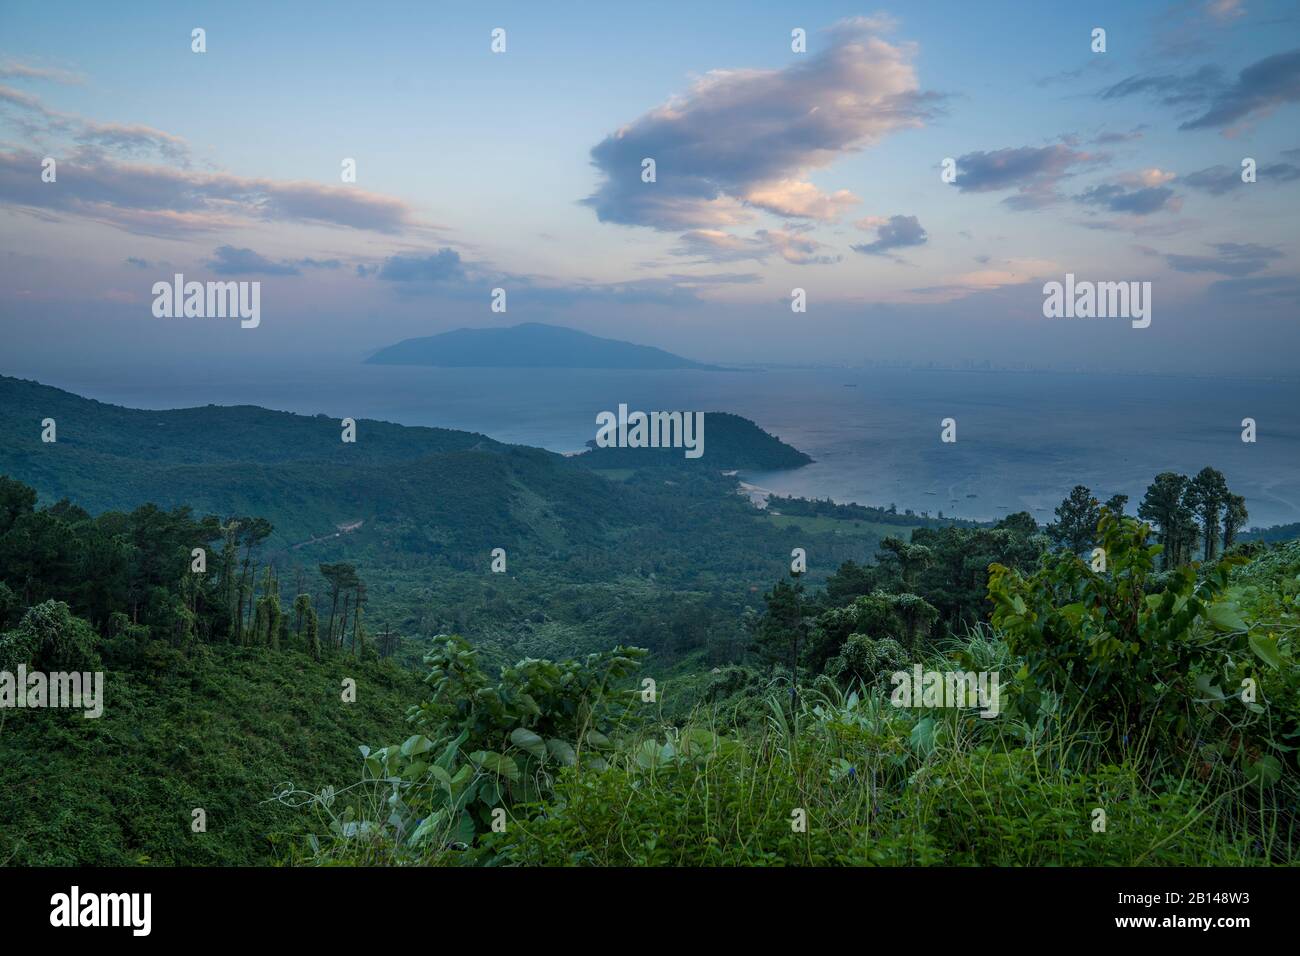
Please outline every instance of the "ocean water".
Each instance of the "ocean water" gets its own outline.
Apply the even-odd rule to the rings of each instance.
[[[443,369],[350,364],[293,371],[263,369],[174,371],[142,380],[83,370],[44,375],[39,380],[102,401],[135,407],[164,408],[209,404],[252,404],[289,411],[472,430],[502,440],[571,453],[594,437],[596,413],[626,404],[633,410],[728,411],[743,415],[816,459],[812,465],[790,471],[741,474],[744,480],[769,491],[982,519],[1026,509],[1044,522],[1073,485],[1084,483],[1100,498],[1128,493],[1131,512],[1155,473],[1170,470],[1192,474],[1208,464],[1223,471],[1235,492],[1245,495],[1253,526],[1300,521],[1300,383],[1077,373],[884,369],[786,369],[717,372],[542,369]],[[1249,416],[1257,421],[1258,442],[1241,442],[1241,420]],[[939,441],[943,418],[957,420],[957,442]]]

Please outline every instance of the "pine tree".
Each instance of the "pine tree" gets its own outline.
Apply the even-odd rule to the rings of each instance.
[[[1072,553],[1079,554],[1089,549],[1095,540],[1097,525],[1100,518],[1100,506],[1090,489],[1082,485],[1076,485],[1055,511],[1058,520],[1047,525],[1047,533],[1058,546],[1067,548]]]
[[[1223,474],[1214,468],[1205,467],[1189,483],[1184,495],[1184,503],[1200,524],[1203,541],[1203,552],[1206,562],[1213,560],[1216,554],[1221,526],[1221,512],[1228,499],[1229,491]]]
[[[1184,564],[1183,554],[1187,547],[1189,529],[1194,530],[1191,513],[1184,503],[1184,496],[1188,483],[1187,476],[1171,472],[1165,472],[1158,475],[1148,488],[1138,509],[1138,517],[1151,524],[1157,529],[1163,549],[1163,568],[1168,569]]]
[[[1240,495],[1229,493],[1226,502],[1223,521],[1223,548],[1225,552],[1231,547],[1235,540],[1237,534],[1245,525],[1249,517],[1244,497]]]

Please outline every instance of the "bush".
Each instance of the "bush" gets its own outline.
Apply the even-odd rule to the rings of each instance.
[[[97,649],[99,641],[90,624],[72,615],[67,603],[50,600],[29,608],[16,627],[0,636],[0,670],[14,671],[21,665],[47,671],[75,671],[98,670],[101,665]]]

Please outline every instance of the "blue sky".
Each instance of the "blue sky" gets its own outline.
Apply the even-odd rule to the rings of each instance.
[[[0,11],[0,307],[11,346],[0,370],[33,376],[54,363],[145,362],[184,353],[215,362],[284,356],[356,357],[401,338],[466,326],[550,321],[712,360],[854,362],[870,359],[1205,371],[1296,370],[1296,220],[1300,204],[1300,21],[1292,3],[1214,0],[1182,3],[664,4],[128,4],[7,3]],[[196,280],[235,277],[262,282],[262,326],[156,320],[150,312],[152,283],[179,271]],[[1099,281],[1152,281],[1153,325],[1137,331],[1121,320],[1045,320],[1042,285],[1069,272]],[[489,312],[491,288],[508,289],[507,314]],[[657,158],[657,182],[640,182],[641,156]],[[806,289],[808,312],[790,313],[790,291]],[[357,183],[339,181],[343,158],[356,158]],[[1257,161],[1258,181],[1240,183],[1242,158]],[[791,29],[807,30],[807,53],[791,52]],[[58,181],[41,183],[40,161],[58,161]],[[207,53],[191,52],[192,28],[206,30]],[[490,52],[491,30],[506,30],[506,52]],[[1106,52],[1090,50],[1093,28],[1106,29]],[[957,182],[940,179],[945,157],[956,160]]]

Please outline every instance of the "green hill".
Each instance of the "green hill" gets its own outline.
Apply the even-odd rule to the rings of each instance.
[[[330,597],[315,569],[322,563],[350,562],[368,584],[372,618],[401,632],[407,660],[418,661],[424,641],[452,629],[508,656],[516,652],[555,654],[594,649],[634,635],[645,645],[674,659],[711,645],[713,654],[744,639],[739,612],[760,602],[763,588],[787,571],[793,546],[809,549],[811,579],[821,579],[842,562],[869,554],[881,535],[847,536],[820,529],[776,527],[749,503],[723,465],[795,463],[803,456],[738,416],[709,414],[705,465],[636,456],[628,468],[603,468],[603,454],[589,453],[572,458],[464,432],[360,420],[355,444],[342,443],[337,420],[243,407],[210,406],[166,411],[133,410],[101,403],[29,381],[0,377],[0,473],[30,484],[46,507],[66,498],[93,514],[133,510],[146,503],[227,519],[240,514],[265,518],[275,529],[253,555],[325,602]],[[508,573],[489,573],[489,555],[498,547],[508,553]],[[57,443],[41,442],[41,420],[56,419]]]
[[[588,442],[589,449],[575,459],[596,469],[620,469],[648,467],[671,467],[704,468],[716,470],[777,470],[797,468],[813,462],[811,457],[766,432],[750,420],[737,415],[719,412],[705,412],[703,418],[703,454],[695,458],[686,457],[682,448],[620,447],[597,447],[594,439]]]

